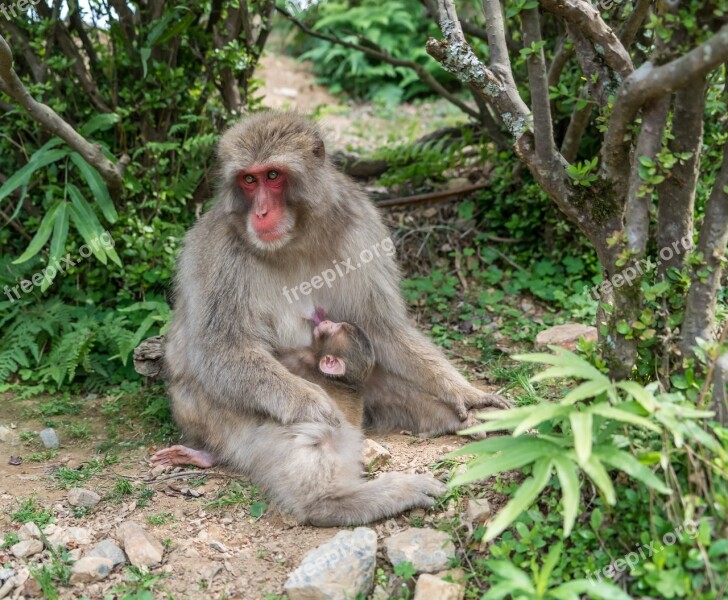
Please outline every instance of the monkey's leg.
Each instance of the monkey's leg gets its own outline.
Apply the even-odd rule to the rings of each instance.
[[[397,515],[411,508],[432,506],[435,498],[445,492],[445,486],[431,475],[416,475],[390,472],[370,482],[362,478],[359,457],[362,441],[361,434],[348,425],[337,428],[317,423],[302,423],[290,426],[284,426],[269,423],[259,426],[242,426],[229,437],[229,455],[221,455],[223,459],[250,476],[254,482],[267,489],[273,501],[281,508],[292,513],[300,522],[323,526],[342,526],[363,524]]]
[[[202,468],[210,468],[214,466],[218,463],[217,457],[211,453],[206,451],[193,449],[182,445],[176,445],[171,447],[160,450],[150,457],[150,461],[156,466],[179,465],[185,465],[196,466]]]

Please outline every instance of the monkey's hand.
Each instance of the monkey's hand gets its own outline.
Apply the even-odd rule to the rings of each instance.
[[[448,399],[446,403],[454,409],[461,420],[467,420],[469,413],[472,409],[488,409],[493,410],[504,409],[508,409],[512,407],[508,400],[503,396],[496,394],[488,393],[471,386],[467,388],[462,389]]]

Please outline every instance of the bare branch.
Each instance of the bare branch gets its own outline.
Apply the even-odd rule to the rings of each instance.
[[[713,339],[713,332],[711,328],[715,320],[717,293],[721,283],[721,277],[728,238],[728,142],[723,148],[723,161],[707,204],[704,220],[699,234],[697,248],[702,255],[707,269],[694,268],[690,288],[687,295],[685,315],[682,331],[682,341],[681,348],[684,356],[692,355],[691,348],[696,345],[698,338],[709,340]]]
[[[511,67],[502,12],[502,8],[499,0],[483,0],[483,9],[486,21],[486,29],[491,57],[491,68],[502,77],[513,80]],[[444,3],[440,2],[440,10],[441,20],[445,14],[447,18],[452,18],[448,13],[448,3]]]
[[[545,10],[562,18],[585,35],[595,47],[599,46],[603,53],[604,59],[608,66],[623,78],[627,77],[634,69],[631,59],[627,51],[612,30],[604,21],[595,7],[586,0],[538,0]]]
[[[625,80],[616,97],[613,110],[605,136],[603,150],[604,162],[608,178],[614,181],[619,181],[627,171],[629,164],[629,149],[628,128],[643,105],[661,95],[674,92],[705,76],[728,59],[728,25],[725,25],[710,39],[686,54],[664,65],[656,66],[649,60]]]
[[[567,44],[567,38],[565,34],[560,39],[555,51],[553,58],[549,67],[548,76],[548,83],[549,87],[553,87],[558,86],[561,74],[565,66],[574,53],[574,46]]]
[[[395,66],[400,66],[412,69],[416,72],[422,81],[436,93],[456,106],[473,118],[480,120],[479,113],[460,100],[453,94],[448,91],[418,63],[393,57],[386,52],[343,40],[335,36],[314,31],[298,19],[279,6],[274,8],[293,23],[306,34],[341,46],[360,51],[372,57]]]
[[[554,159],[556,153],[552,123],[546,66],[543,48],[539,47],[528,56],[527,65],[531,97],[536,152],[541,161],[548,162]],[[521,16],[524,46],[532,49],[537,47],[541,42],[541,34],[539,12],[537,8],[522,11]]]
[[[690,158],[676,163],[671,170],[670,175],[658,187],[658,209],[657,244],[658,248],[671,247],[673,243],[683,240],[692,235],[695,197],[699,171],[701,150],[703,138],[703,126],[707,81],[703,79],[694,86],[677,92],[674,102],[672,136],[668,146],[671,153],[676,154],[690,153]],[[675,252],[667,259],[662,258],[658,266],[658,272],[664,276],[669,267],[678,267],[682,264],[684,253]]]
[[[19,51],[26,63],[35,82],[45,82],[47,78],[47,67],[38,59],[30,45],[30,41],[28,37],[27,32],[17,25],[11,20],[5,20],[0,26],[0,34],[3,29],[9,34],[10,41],[18,46]]]
[[[561,152],[564,158],[567,162],[572,163],[577,157],[581,141],[590,121],[594,105],[589,103],[581,109],[577,109],[572,113],[561,147]],[[580,93],[580,99],[587,100],[588,98],[587,88],[585,86]]]
[[[105,157],[100,146],[89,142],[79,134],[50,107],[38,102],[30,95],[13,68],[13,59],[11,50],[5,39],[0,35],[0,88],[25,109],[33,119],[53,134],[62,138],[90,164],[95,167],[108,184],[110,189],[119,190],[122,185],[123,170],[130,160],[127,156],[123,157],[116,165]]]
[[[651,0],[637,0],[632,12],[627,19],[627,20],[620,29],[619,33],[619,37],[625,48],[629,48],[633,43],[649,12]]]

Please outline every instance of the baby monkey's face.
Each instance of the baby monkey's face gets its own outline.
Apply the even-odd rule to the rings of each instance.
[[[326,375],[344,379],[351,383],[357,384],[363,382],[374,367],[374,351],[366,334],[357,326],[347,322],[336,323],[325,319],[313,329],[313,348],[319,363],[319,370]]]

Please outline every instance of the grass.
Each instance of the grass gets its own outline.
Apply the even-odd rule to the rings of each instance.
[[[101,473],[105,467],[118,463],[118,458],[110,456],[105,456],[101,459],[95,458],[90,460],[77,469],[73,469],[66,467],[61,467],[56,471],[55,476],[59,486],[63,489],[77,486],[88,481],[93,477]]]
[[[28,498],[19,500],[19,505],[18,509],[11,513],[11,517],[12,521],[20,523],[33,522],[40,528],[54,521],[54,516],[50,511],[40,506],[34,495]]]
[[[54,449],[50,449],[43,451],[34,453],[28,456],[27,459],[30,462],[44,462],[51,459],[55,458],[58,454],[58,450]]]
[[[84,441],[88,440],[90,436],[90,432],[88,423],[84,422],[74,423],[66,425],[65,430],[68,436],[72,439],[79,441]]]
[[[175,519],[173,512],[165,511],[155,514],[149,515],[145,518],[150,525],[162,525],[169,522]]]

